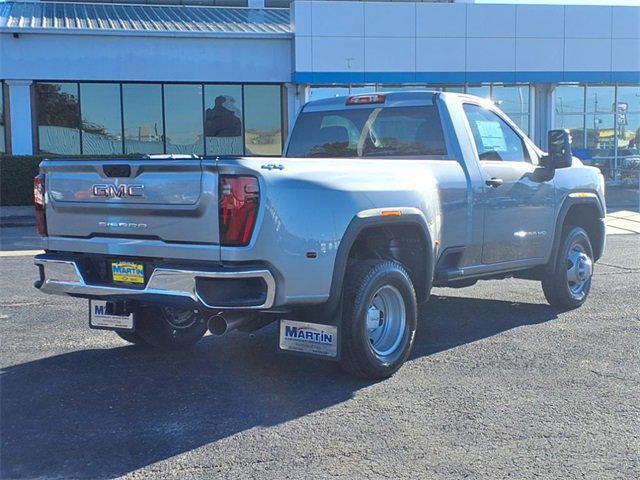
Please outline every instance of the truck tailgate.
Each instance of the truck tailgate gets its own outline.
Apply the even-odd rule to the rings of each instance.
[[[218,215],[218,177],[216,164],[210,162],[205,166],[200,158],[168,158],[69,160],[47,160],[42,163],[41,170],[46,176],[46,185],[49,201],[46,207],[47,233],[51,236],[91,238],[97,237],[140,238],[160,240],[166,242],[188,242],[194,244],[219,244]]]

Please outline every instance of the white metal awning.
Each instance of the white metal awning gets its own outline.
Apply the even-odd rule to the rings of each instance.
[[[211,37],[279,37],[290,38],[292,34],[288,9],[268,9],[189,6],[148,5],[95,3],[49,2],[45,1],[0,3],[0,33],[38,33],[112,35],[148,35]]]

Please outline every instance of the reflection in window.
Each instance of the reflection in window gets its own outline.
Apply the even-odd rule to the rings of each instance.
[[[206,143],[206,155],[244,155],[243,137],[242,87],[238,85],[205,85],[205,113],[204,128]]]
[[[477,96],[483,98],[489,98],[491,97],[491,93],[490,86],[486,85],[482,85],[484,86],[469,86],[467,90],[468,94]]]
[[[572,138],[572,148],[577,157],[579,155],[579,150],[584,148],[584,117],[581,115],[556,115],[555,118],[554,129],[566,129],[570,131]]]
[[[4,84],[0,81],[0,153],[6,153],[5,133],[4,106],[3,98],[4,88]]]
[[[279,85],[248,85],[244,87],[245,99],[245,139],[247,155],[280,155],[282,151],[282,139],[281,90]]]
[[[584,87],[580,86],[566,85],[564,86],[560,86],[555,89],[555,110],[557,114],[580,113],[584,111]]]
[[[317,100],[322,99],[349,95],[349,87],[312,87],[310,90],[310,100]]]
[[[36,83],[37,119],[39,147],[41,153],[76,155],[81,153],[80,146],[78,87],[77,83]]]
[[[591,157],[608,156],[613,156],[615,144],[614,123],[614,116],[610,114],[604,115],[594,115],[590,114],[585,116],[585,124],[587,140],[587,147],[591,152]]]
[[[122,84],[125,146],[125,153],[156,154],[164,153],[163,138],[162,103],[161,84]]]
[[[529,86],[493,86],[492,91],[492,100],[501,110],[513,117],[511,114],[528,114],[529,110]]]
[[[121,106],[120,101],[120,84],[104,83],[81,83],[80,88],[80,98],[82,125],[82,153],[86,155],[95,154],[122,154],[122,142]]]
[[[204,154],[202,112],[202,87],[198,85],[165,85],[164,89],[166,144],[166,152],[170,154]]]
[[[612,113],[615,101],[615,86],[587,86],[586,91],[586,112],[593,112]]]
[[[624,104],[628,112],[636,113],[640,113],[640,86],[619,86],[618,89],[618,104]]]

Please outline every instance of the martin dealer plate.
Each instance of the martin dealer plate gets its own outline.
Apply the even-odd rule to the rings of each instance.
[[[112,277],[114,282],[125,283],[144,284],[144,266],[138,263],[122,261],[112,262]]]

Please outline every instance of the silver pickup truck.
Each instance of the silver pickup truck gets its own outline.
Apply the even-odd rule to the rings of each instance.
[[[208,330],[216,336],[232,330],[252,331],[278,320],[280,350],[336,360],[350,373],[377,379],[393,374],[410,355],[416,329],[418,303],[427,301],[432,286],[466,287],[480,280],[514,277],[541,281],[548,303],[563,310],[580,306],[589,294],[594,262],[601,257],[605,243],[604,181],[599,171],[572,157],[568,131],[549,131],[549,153],[542,152],[507,116],[487,100],[460,94],[432,92],[402,92],[331,98],[307,103],[300,113],[282,157],[147,157],[136,159],[45,159],[34,187],[38,228],[45,253],[34,258],[40,274],[35,286],[43,292],[89,299],[89,326],[110,329],[131,343],[172,349],[193,346]]]

